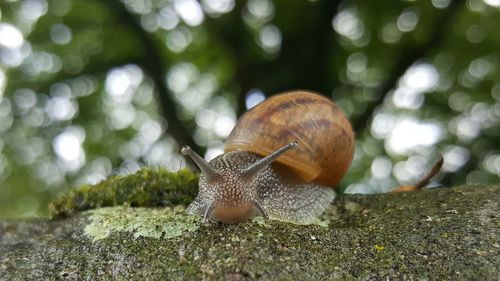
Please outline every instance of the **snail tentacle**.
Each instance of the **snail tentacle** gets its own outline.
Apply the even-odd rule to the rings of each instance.
[[[298,146],[298,142],[294,141],[279,149],[275,151],[271,154],[265,157],[260,159],[244,170],[242,174],[242,177],[249,179],[250,179],[254,178],[257,174],[268,167],[274,160],[287,151]]]
[[[206,208],[204,212],[202,223],[204,224],[208,224],[210,220],[211,216],[213,212],[213,204],[209,204]]]
[[[205,175],[207,182],[211,182],[215,180],[219,176],[217,172],[209,165],[209,163],[198,154],[192,150],[190,146],[185,146],[181,149],[181,153],[190,157],[196,164],[200,169],[203,174]]]
[[[269,218],[268,214],[267,213],[264,209],[260,202],[257,200],[255,201],[254,202],[254,206],[255,208],[262,217],[266,220],[270,219]]]

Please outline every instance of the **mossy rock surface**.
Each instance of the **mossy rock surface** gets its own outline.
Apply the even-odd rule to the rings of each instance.
[[[233,225],[214,224],[201,226],[198,219],[182,214],[182,206],[173,208],[115,207],[92,210],[53,220],[10,221],[0,223],[0,280],[217,280],[338,280],[498,280],[500,275],[500,248],[499,217],[500,187],[474,186],[426,190],[411,193],[370,195],[345,195],[340,197],[322,218],[329,225],[297,225],[276,221],[255,220],[248,223]]]

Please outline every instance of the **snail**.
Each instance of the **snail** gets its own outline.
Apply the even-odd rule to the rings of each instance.
[[[347,171],[353,159],[355,143],[354,133],[346,116],[332,100],[317,94],[306,91],[292,91],[271,97],[248,111],[240,118],[226,140],[223,154],[215,158],[208,163],[188,146],[181,148],[181,154],[191,157],[201,171],[198,195],[185,211],[190,214],[198,214],[203,217],[202,222],[217,221],[228,223],[244,222],[255,216],[259,216],[301,224],[309,224],[326,210],[336,196],[335,188]]]
[[[348,120],[334,102],[322,96],[304,91],[297,91],[273,96],[247,112],[242,116],[226,141],[224,148],[225,152],[208,163],[188,147],[181,148],[182,154],[190,156],[198,166],[202,173],[199,182],[199,194],[189,206],[186,212],[202,215],[205,223],[212,220],[228,223],[241,222],[258,215],[303,224],[309,223],[323,212],[335,197],[334,188],[346,172],[352,160],[354,152],[354,133]]]

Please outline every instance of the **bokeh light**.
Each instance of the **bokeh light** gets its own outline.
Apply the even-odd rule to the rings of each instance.
[[[14,26],[10,24],[7,24],[4,23],[0,24],[0,45],[4,46],[4,47],[13,49],[20,48],[24,42],[24,38],[20,30],[18,29]]]
[[[162,166],[174,171],[187,166],[178,148],[189,143],[209,161],[223,152],[224,141],[243,113],[275,93],[298,89],[313,90],[333,98],[352,122],[357,136],[355,159],[339,189],[348,192],[372,193],[388,191],[401,184],[413,184],[421,178],[442,153],[444,157],[443,172],[435,179],[446,185],[499,182],[500,168],[500,75],[499,38],[496,26],[500,25],[500,3],[496,0],[471,0],[460,3],[448,0],[406,1],[387,6],[385,1],[355,2],[249,0],[245,1],[225,0],[154,0],[88,1],[28,0],[0,2],[0,217],[46,215],[48,201],[56,195],[80,184],[96,183],[111,175],[132,173],[144,166]]]

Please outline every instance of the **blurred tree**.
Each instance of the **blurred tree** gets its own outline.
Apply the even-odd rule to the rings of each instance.
[[[186,165],[178,152],[180,145],[190,144],[210,158],[221,152],[223,141],[241,113],[267,96],[291,89],[310,89],[335,99],[348,115],[357,133],[358,144],[354,163],[342,187],[351,192],[379,192],[401,183],[413,182],[422,175],[441,151],[446,158],[441,182],[446,185],[481,182],[498,182],[500,174],[500,70],[500,35],[496,29],[500,24],[500,2],[496,0],[475,0],[459,1],[441,0],[388,2],[380,0],[365,2],[354,1],[188,0],[29,0],[21,1],[7,0],[0,4],[0,217],[44,215],[48,200],[58,193],[82,182],[96,182],[114,173],[130,173],[145,165],[161,165],[176,170]]]

